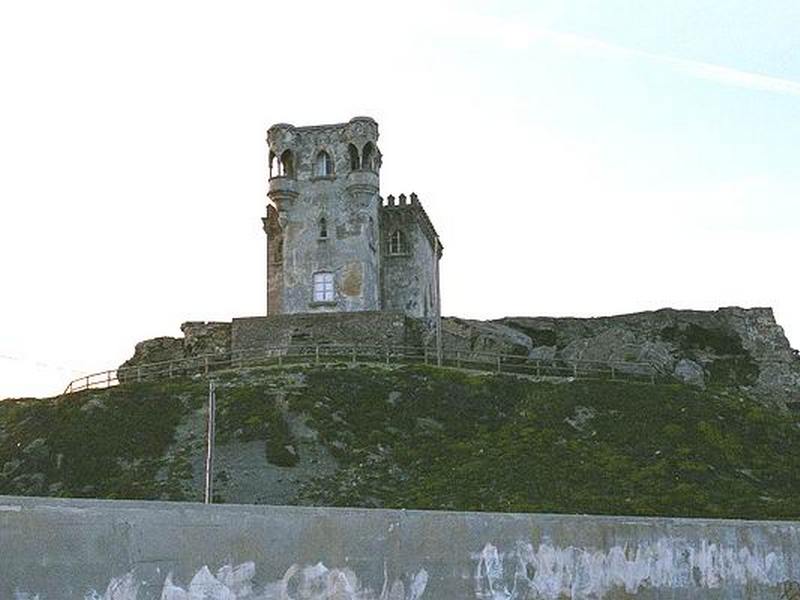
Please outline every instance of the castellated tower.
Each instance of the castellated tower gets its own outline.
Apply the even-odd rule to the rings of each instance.
[[[280,124],[270,127],[267,133],[270,161],[269,197],[274,206],[269,206],[264,226],[268,236],[268,314],[312,312],[380,310],[380,256],[378,241],[380,153],[377,146],[378,125],[369,117],[356,117],[347,123],[304,127]]]
[[[287,124],[275,124],[266,132],[269,151],[269,204],[263,221],[267,239],[267,287],[268,315],[328,312],[392,311],[423,319],[438,316],[438,264],[442,248],[437,234],[415,194],[408,201],[402,193],[397,203],[392,195],[384,202],[379,194],[379,174],[382,157],[377,145],[379,125],[370,117],[355,117],[346,123],[298,127]]]

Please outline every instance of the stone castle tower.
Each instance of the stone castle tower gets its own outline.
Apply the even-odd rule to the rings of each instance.
[[[438,236],[416,195],[381,198],[379,180],[382,156],[378,146],[378,124],[370,117],[355,117],[347,123],[299,127],[286,124],[275,124],[266,132],[269,151],[269,183],[267,215],[263,220],[267,241],[267,294],[269,315],[323,312],[400,311],[412,317],[431,318],[439,314],[438,264],[443,249]]]

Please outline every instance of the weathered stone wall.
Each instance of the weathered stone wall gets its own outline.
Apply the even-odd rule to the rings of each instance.
[[[134,367],[156,363],[164,363],[173,362],[177,364],[183,359],[196,356],[215,355],[221,357],[228,356],[231,346],[231,323],[225,322],[186,322],[181,325],[181,330],[184,334],[184,338],[166,337],[159,337],[143,341],[136,344],[133,356],[118,367],[118,375],[121,381],[131,380],[141,375]]]
[[[267,296],[277,305],[270,308],[269,313],[345,312],[380,309],[380,255],[378,251],[379,171],[380,157],[376,144],[378,137],[377,123],[367,117],[358,117],[342,124],[305,127],[277,124],[268,130],[270,153],[278,159],[286,152],[291,153],[291,167],[280,175],[271,172],[269,195],[277,210],[277,215],[268,212],[264,229],[275,237],[269,244],[270,286],[281,286],[280,301],[274,301],[272,288]],[[335,298],[331,301],[313,301],[312,276],[320,271],[334,274]],[[320,151],[326,151],[332,160],[332,173],[322,176],[315,168],[315,161]],[[352,162],[350,146],[355,150],[358,164]],[[372,148],[373,159],[364,158],[368,147]]]
[[[444,342],[447,347],[464,351],[495,351],[544,359],[612,361],[642,361],[652,363],[663,372],[693,385],[729,385],[742,386],[765,401],[784,406],[800,401],[800,360],[790,346],[771,309],[727,307],[715,311],[663,310],[607,317],[589,318],[515,317],[486,322],[447,318],[443,324]]]
[[[136,344],[133,356],[122,364],[119,368],[121,370],[138,365],[181,360],[185,356],[184,345],[184,340],[181,338],[167,337],[158,337],[142,341]]]
[[[353,312],[355,313],[278,315],[265,317],[234,318],[232,326],[232,348],[234,353],[255,348],[282,347],[287,345],[332,344],[411,345],[420,343],[415,323],[400,312],[374,311]]]
[[[180,326],[184,336],[183,344],[185,356],[196,356],[209,355],[226,356],[231,348],[231,322],[185,322]]]
[[[394,197],[389,196],[381,209],[381,237],[383,309],[403,311],[410,316],[422,319],[429,319],[436,314],[435,301],[436,297],[434,232],[416,196],[412,194],[408,204],[404,195],[400,195],[396,204]],[[390,238],[397,230],[403,234],[405,242],[404,252],[398,254],[389,252]]]
[[[608,600],[630,598],[699,600],[756,598],[792,600],[800,593],[800,523],[545,515],[186,504],[0,497],[0,597],[17,600],[84,600],[88,598],[115,600],[492,600],[575,599]]]
[[[792,348],[769,308],[748,309],[730,307],[712,311],[663,310],[607,317],[589,318],[516,317],[490,321],[465,320],[451,317],[443,320],[443,343],[446,349],[469,353],[496,352],[538,359],[563,361],[590,360],[601,363],[641,361],[652,364],[662,373],[700,388],[709,385],[738,386],[765,402],[784,408],[800,408],[800,358]],[[392,311],[280,315],[234,319],[233,324],[192,322],[183,324],[184,338],[158,338],[137,343],[135,354],[124,366],[172,360],[209,353],[224,354],[231,349],[260,348],[305,343],[352,343],[402,345],[435,344],[431,322],[405,316],[405,308]]]
[[[267,205],[267,217],[262,219],[264,232],[267,236],[267,300],[268,314],[281,314],[283,310],[283,231],[280,224],[278,211],[273,205]]]

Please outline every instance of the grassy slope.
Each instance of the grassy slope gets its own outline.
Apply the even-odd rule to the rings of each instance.
[[[476,375],[419,367],[392,368],[319,368],[253,371],[222,376],[219,398],[219,444],[264,440],[264,453],[253,469],[279,469],[292,474],[310,444],[294,438],[293,426],[300,418],[338,463],[339,469],[299,484],[293,502],[338,505],[514,511],[774,518],[800,517],[800,429],[789,419],[726,389],[699,391],[683,386],[604,382],[538,383],[506,376]],[[178,381],[166,384],[134,384],[116,389],[78,394],[62,401],[38,400],[0,403],[0,492],[105,497],[196,499],[197,457],[202,447],[203,428],[175,437],[202,407],[207,389],[203,382]]]

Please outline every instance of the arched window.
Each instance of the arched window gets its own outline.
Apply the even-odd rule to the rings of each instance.
[[[371,142],[367,142],[364,146],[362,152],[362,168],[374,171],[375,169],[375,156],[376,152],[375,147]]]
[[[273,176],[273,172],[276,171],[276,157],[273,151],[270,150],[269,155],[269,177],[272,178]]]
[[[295,177],[294,161],[292,151],[287,149],[281,154],[280,161],[280,171],[279,175],[291,177]]]
[[[327,272],[319,272],[313,274],[313,300],[316,302],[330,302],[334,301],[334,290],[333,273]]]
[[[351,171],[358,170],[360,166],[360,162],[359,155],[357,148],[352,143],[348,145],[348,152],[350,163],[350,167]]]
[[[407,253],[407,248],[405,236],[403,232],[398,229],[391,234],[389,241],[388,250],[389,255],[398,255]]]
[[[328,176],[333,174],[333,162],[330,155],[326,151],[322,150],[317,153],[315,160],[314,173],[315,176]]]
[[[326,220],[323,216],[319,221],[319,239],[327,239],[328,235],[327,224]]]

